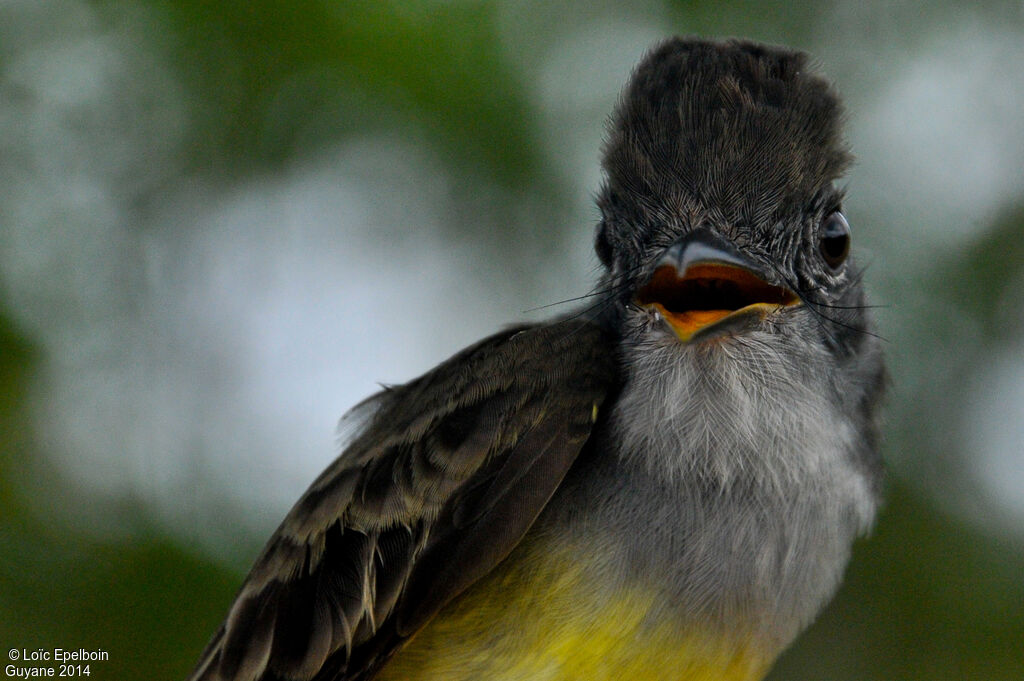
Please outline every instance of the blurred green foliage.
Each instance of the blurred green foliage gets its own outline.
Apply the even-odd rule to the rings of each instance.
[[[267,172],[334,140],[394,126],[411,129],[457,172],[482,176],[516,191],[549,192],[552,202],[568,200],[551,185],[523,78],[501,48],[496,2],[150,0],[149,48],[165,53],[187,89],[189,135],[179,152],[189,172],[216,176]],[[84,516],[117,518],[118,531],[94,530],[73,515],[77,503],[93,503],[49,465],[29,413],[32,386],[43,358],[37,340],[18,330],[0,306],[0,642],[3,646],[103,648],[112,660],[96,667],[95,679],[182,679],[221,619],[243,576],[243,566],[226,567],[187,544],[137,500],[126,499]],[[903,395],[893,406],[892,446],[908,452],[891,486],[888,505],[873,537],[858,544],[849,576],[837,599],[780,662],[771,679],[1008,681],[1024,679],[1024,556],[1019,537],[987,532],[950,514],[913,482],[914,464],[933,456],[928,443],[915,440],[914,419],[929,418],[927,395]],[[1022,213],[1011,211],[960,254],[913,286],[950,293],[946,299],[984,321],[986,338],[994,343],[1010,332],[994,304],[1024,268]],[[679,2],[672,5],[669,17],[678,32],[737,33],[800,44],[813,24],[813,15],[796,4]],[[112,27],[121,20],[123,2],[93,2]],[[974,365],[960,361],[951,382]],[[246,549],[250,559],[260,547],[255,541]]]
[[[189,550],[147,519],[147,509],[126,499],[115,514],[132,522],[131,531],[118,538],[83,531],[82,525],[53,511],[46,500],[75,495],[73,487],[40,462],[26,410],[29,386],[38,357],[31,343],[0,313],[0,550],[0,643],[5,648],[103,649],[110,653],[110,661],[93,667],[94,679],[142,679],[183,677],[200,648],[199,641],[213,632],[213,622],[222,616],[239,581],[238,575]]]
[[[155,28],[164,36],[200,116],[192,146],[186,150],[192,163],[204,169],[209,164],[231,171],[252,161],[274,163],[347,134],[361,134],[388,126],[418,126],[443,155],[473,163],[475,168],[512,184],[525,182],[540,163],[523,90],[516,72],[499,56],[494,3],[441,3],[361,0],[342,2],[267,0],[257,3],[234,0],[214,3],[200,0],[156,0],[151,4],[162,12],[165,21]]]

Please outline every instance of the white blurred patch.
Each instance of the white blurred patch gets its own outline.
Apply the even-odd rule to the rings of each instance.
[[[876,44],[870,55],[859,51],[859,71],[878,68],[887,74],[880,91],[870,93],[861,106],[851,106],[851,134],[858,159],[853,191],[858,204],[869,206],[876,215],[887,215],[889,245],[897,249],[902,260],[923,263],[931,258],[937,248],[954,248],[967,242],[987,226],[1002,207],[1024,193],[1024,172],[1020,171],[1024,138],[1024,43],[1015,27],[969,22],[951,25],[926,38],[924,46],[909,53],[895,51],[892,44]]]
[[[543,147],[550,151],[549,161],[571,193],[578,222],[585,227],[579,231],[581,238],[572,251],[573,266],[581,271],[594,267],[597,261],[592,249],[592,230],[600,216],[593,200],[603,179],[600,158],[607,121],[624,85],[638,62],[653,45],[666,37],[665,29],[653,21],[644,22],[636,15],[626,16],[610,11],[577,25],[560,27],[560,31],[551,37],[551,43],[532,56],[531,86],[535,88],[533,96],[537,104]]]
[[[347,408],[379,389],[377,382],[405,382],[500,323],[483,286],[467,287],[474,252],[444,240],[436,223],[444,174],[406,146],[382,137],[343,151],[324,163],[208,196],[185,191],[169,201],[151,235],[140,247],[149,278],[136,315],[115,320],[102,329],[78,326],[73,333],[92,332],[108,359],[59,353],[42,406],[53,450],[68,454],[63,466],[77,480],[107,492],[139,492],[172,515],[217,502],[207,495],[231,494],[248,507],[279,515],[335,455],[335,423]],[[75,269],[117,268],[117,254],[110,259],[71,261]],[[375,164],[396,170],[361,181],[350,176]]]
[[[984,485],[994,501],[1015,518],[1017,528],[1024,519],[1024,442],[1024,343],[1017,342],[1013,347],[1007,348],[993,357],[963,396],[965,405],[963,445],[973,463],[975,474]],[[986,524],[992,523],[993,518],[988,518]]]
[[[75,2],[59,20],[53,36],[43,32],[4,61],[0,77],[0,212],[3,228],[0,232],[0,283],[18,306],[30,333],[73,327],[101,310],[119,309],[130,298],[122,290],[135,260],[127,204],[134,195],[163,183],[180,171],[175,152],[187,125],[182,91],[168,69],[129,35],[138,28],[131,12],[116,32],[60,30],[62,18],[77,17],[83,26],[91,26],[83,5]],[[55,11],[42,2],[35,17],[44,23]],[[66,339],[68,352],[82,352],[78,336]],[[22,8],[24,25],[32,25],[32,10]]]
[[[0,286],[19,323],[43,345],[45,361],[34,399],[37,436],[67,477],[79,483],[87,498],[140,498],[166,516],[202,532],[216,531],[209,517],[222,508],[249,508],[254,526],[272,525],[335,453],[335,424],[345,410],[379,388],[376,382],[405,382],[463,346],[515,318],[515,283],[497,278],[481,285],[473,270],[486,270],[475,247],[448,239],[442,226],[449,206],[451,178],[418,141],[382,136],[356,140],[272,177],[229,183],[182,175],[180,147],[188,124],[181,86],[134,32],[145,15],[124,16],[117,30],[103,32],[86,4],[72,2],[76,21],[28,41],[12,41],[0,75]],[[52,5],[18,6],[17,21],[34,25],[56,12]],[[157,203],[137,204],[158,186]],[[91,506],[75,500],[78,513]]]
[[[664,28],[629,18],[609,15],[572,28],[561,36],[547,51],[537,79],[536,97],[543,117],[545,147],[557,151],[550,158],[569,186],[574,188],[574,196],[583,211],[593,207],[592,199],[601,182],[600,155],[607,120],[634,67],[650,48],[665,37]]]

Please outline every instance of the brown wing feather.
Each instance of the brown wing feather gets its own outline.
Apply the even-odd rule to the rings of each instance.
[[[388,389],[371,399],[377,408],[367,427],[297,502],[257,559],[226,619],[200,659],[191,681],[344,681],[370,678],[398,647],[444,605],[506,557],[535,520],[587,440],[598,408],[612,389],[616,376],[609,340],[596,325],[579,319],[506,331],[474,345],[408,385]]]

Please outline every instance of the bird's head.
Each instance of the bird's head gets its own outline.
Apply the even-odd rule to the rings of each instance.
[[[722,486],[739,479],[782,491],[795,479],[813,479],[822,461],[833,455],[867,469],[878,469],[876,412],[885,381],[884,361],[865,303],[860,271],[850,255],[851,231],[842,211],[843,191],[835,184],[852,160],[841,133],[842,105],[827,81],[809,71],[805,54],[751,43],[672,39],[655,48],[636,69],[613,118],[603,160],[606,181],[597,198],[602,215],[595,246],[604,267],[602,308],[620,337],[619,352],[625,385],[613,418],[628,458],[674,479],[689,479],[696,472]],[[861,484],[863,476],[832,470],[834,485]],[[872,516],[873,502],[864,502],[858,516],[862,529]]]
[[[827,82],[809,71],[804,53],[741,42],[718,43],[674,38],[656,47],[636,69],[613,118],[603,160],[606,181],[597,198],[602,215],[596,238],[596,252],[607,269],[603,286],[613,293],[627,333],[636,342],[693,346],[753,332],[778,333],[800,337],[835,356],[852,355],[869,335],[859,272],[850,255],[851,233],[842,211],[842,190],[835,184],[852,160],[841,135],[842,110],[837,96]]]

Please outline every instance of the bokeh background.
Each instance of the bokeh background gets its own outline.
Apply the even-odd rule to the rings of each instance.
[[[597,271],[591,245],[604,123],[631,68],[652,43],[671,34],[739,35],[808,49],[844,94],[857,164],[850,176],[847,210],[893,371],[885,450],[890,469],[888,504],[871,539],[860,542],[840,596],[774,670],[772,680],[1024,680],[1024,38],[1024,6],[1019,2],[602,2],[254,0],[0,0],[0,648],[104,648],[111,660],[91,667],[97,679],[181,679],[222,617],[246,569],[291,502],[335,455],[335,423],[343,412],[382,383],[403,382],[500,325],[570,308],[535,309],[588,292]]]

